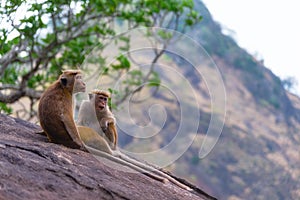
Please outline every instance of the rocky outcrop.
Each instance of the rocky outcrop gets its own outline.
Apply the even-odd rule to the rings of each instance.
[[[134,199],[138,200],[143,199],[178,199],[182,200],[205,199],[215,199],[203,191],[181,179],[177,179],[193,188],[192,192],[186,191],[177,187],[171,183],[162,183],[154,180],[140,173],[132,173],[127,170],[121,170],[127,167],[112,163],[105,159],[98,160],[91,154],[79,150],[67,148],[61,145],[50,143],[45,136],[36,134],[40,129],[40,127],[31,123],[4,115],[0,114],[0,199],[10,200],[27,199],[81,199]]]

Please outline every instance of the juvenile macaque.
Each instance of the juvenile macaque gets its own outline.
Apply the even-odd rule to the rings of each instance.
[[[90,95],[90,100],[83,102],[79,110],[79,115],[77,123],[80,136],[89,151],[94,154],[108,159],[129,167],[157,180],[164,182],[170,181],[182,188],[188,190],[192,190],[188,186],[184,185],[165,173],[155,168],[138,161],[134,159],[129,157],[117,149],[117,139],[118,137],[115,125],[115,119],[109,108],[107,104],[108,98],[110,98],[110,94],[107,92],[99,90],[94,90]],[[101,134],[102,130],[104,132],[107,139]]]
[[[84,146],[81,140],[76,126],[74,121],[73,114],[73,106],[72,95],[81,92],[85,92],[86,86],[82,79],[82,74],[80,70],[65,70],[60,76],[58,80],[51,85],[43,94],[40,100],[38,108],[38,113],[40,124],[47,136],[50,141],[55,143],[62,144],[68,147],[75,148],[79,148],[85,150]]]
[[[103,132],[107,139],[107,141],[112,149],[116,149],[118,137],[116,126],[116,122],[115,118],[109,108],[108,104],[108,100],[110,97],[110,93],[106,91],[98,90],[93,90],[89,95],[89,101],[84,101],[81,106],[79,110],[78,119],[77,124],[83,126],[87,126],[94,129],[97,133],[103,136]]]

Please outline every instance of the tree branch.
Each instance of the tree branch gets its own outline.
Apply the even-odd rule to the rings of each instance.
[[[22,43],[17,46],[14,46],[10,51],[3,55],[0,59],[0,76],[2,76],[4,72],[10,64],[17,61],[22,61],[18,58],[18,54],[23,51],[26,50],[26,45]]]
[[[0,102],[7,103],[13,103],[19,100],[20,98],[25,96],[31,98],[35,99],[39,99],[41,96],[43,92],[41,91],[37,91],[33,89],[29,88],[26,88],[22,90],[21,91],[20,87],[9,85],[5,85],[0,87],[0,91],[5,91],[9,90],[8,94],[7,95],[2,92],[0,92]]]

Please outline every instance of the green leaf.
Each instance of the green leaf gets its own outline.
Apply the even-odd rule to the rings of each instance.
[[[159,30],[157,33],[162,39],[167,40],[171,39],[173,35],[172,34],[171,32],[165,31],[163,30]]]
[[[119,64],[113,65],[112,64],[112,68],[116,70],[125,69],[129,69],[131,65],[130,64],[129,60],[123,55],[122,55],[118,57],[117,60],[118,62],[119,60]]]
[[[156,87],[160,86],[161,82],[159,75],[157,72],[152,72],[151,77],[149,80],[147,85],[151,87]]]
[[[30,88],[35,88],[39,85],[42,80],[44,80],[44,76],[40,74],[36,74],[38,75],[31,77],[28,81],[27,86]]]
[[[7,106],[8,105],[2,102],[0,102],[0,113],[11,114],[12,114],[13,109],[11,107]]]
[[[17,72],[15,67],[8,67],[4,72],[3,76],[0,80],[0,82],[5,83],[3,84],[8,84],[15,85],[18,78],[18,72]]]

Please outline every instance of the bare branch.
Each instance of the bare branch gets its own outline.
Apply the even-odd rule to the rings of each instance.
[[[0,76],[2,76],[4,72],[9,65],[10,64],[17,61],[21,61],[22,60],[18,58],[18,54],[26,49],[27,44],[22,43],[17,46],[15,46],[8,52],[0,58]]]
[[[42,91],[37,91],[33,89],[29,88],[25,88],[24,90],[21,90],[15,86],[11,86],[11,87],[6,86],[6,90],[8,90],[7,93],[9,90],[9,94],[6,95],[1,92],[0,93],[0,102],[7,103],[13,103],[19,100],[21,97],[26,96],[30,98],[37,99],[38,99],[41,97],[42,93]]]
[[[25,92],[21,91],[17,91],[13,92],[7,95],[5,95],[1,93],[0,94],[0,102],[7,103],[13,103],[18,100],[23,96],[24,96]]]

